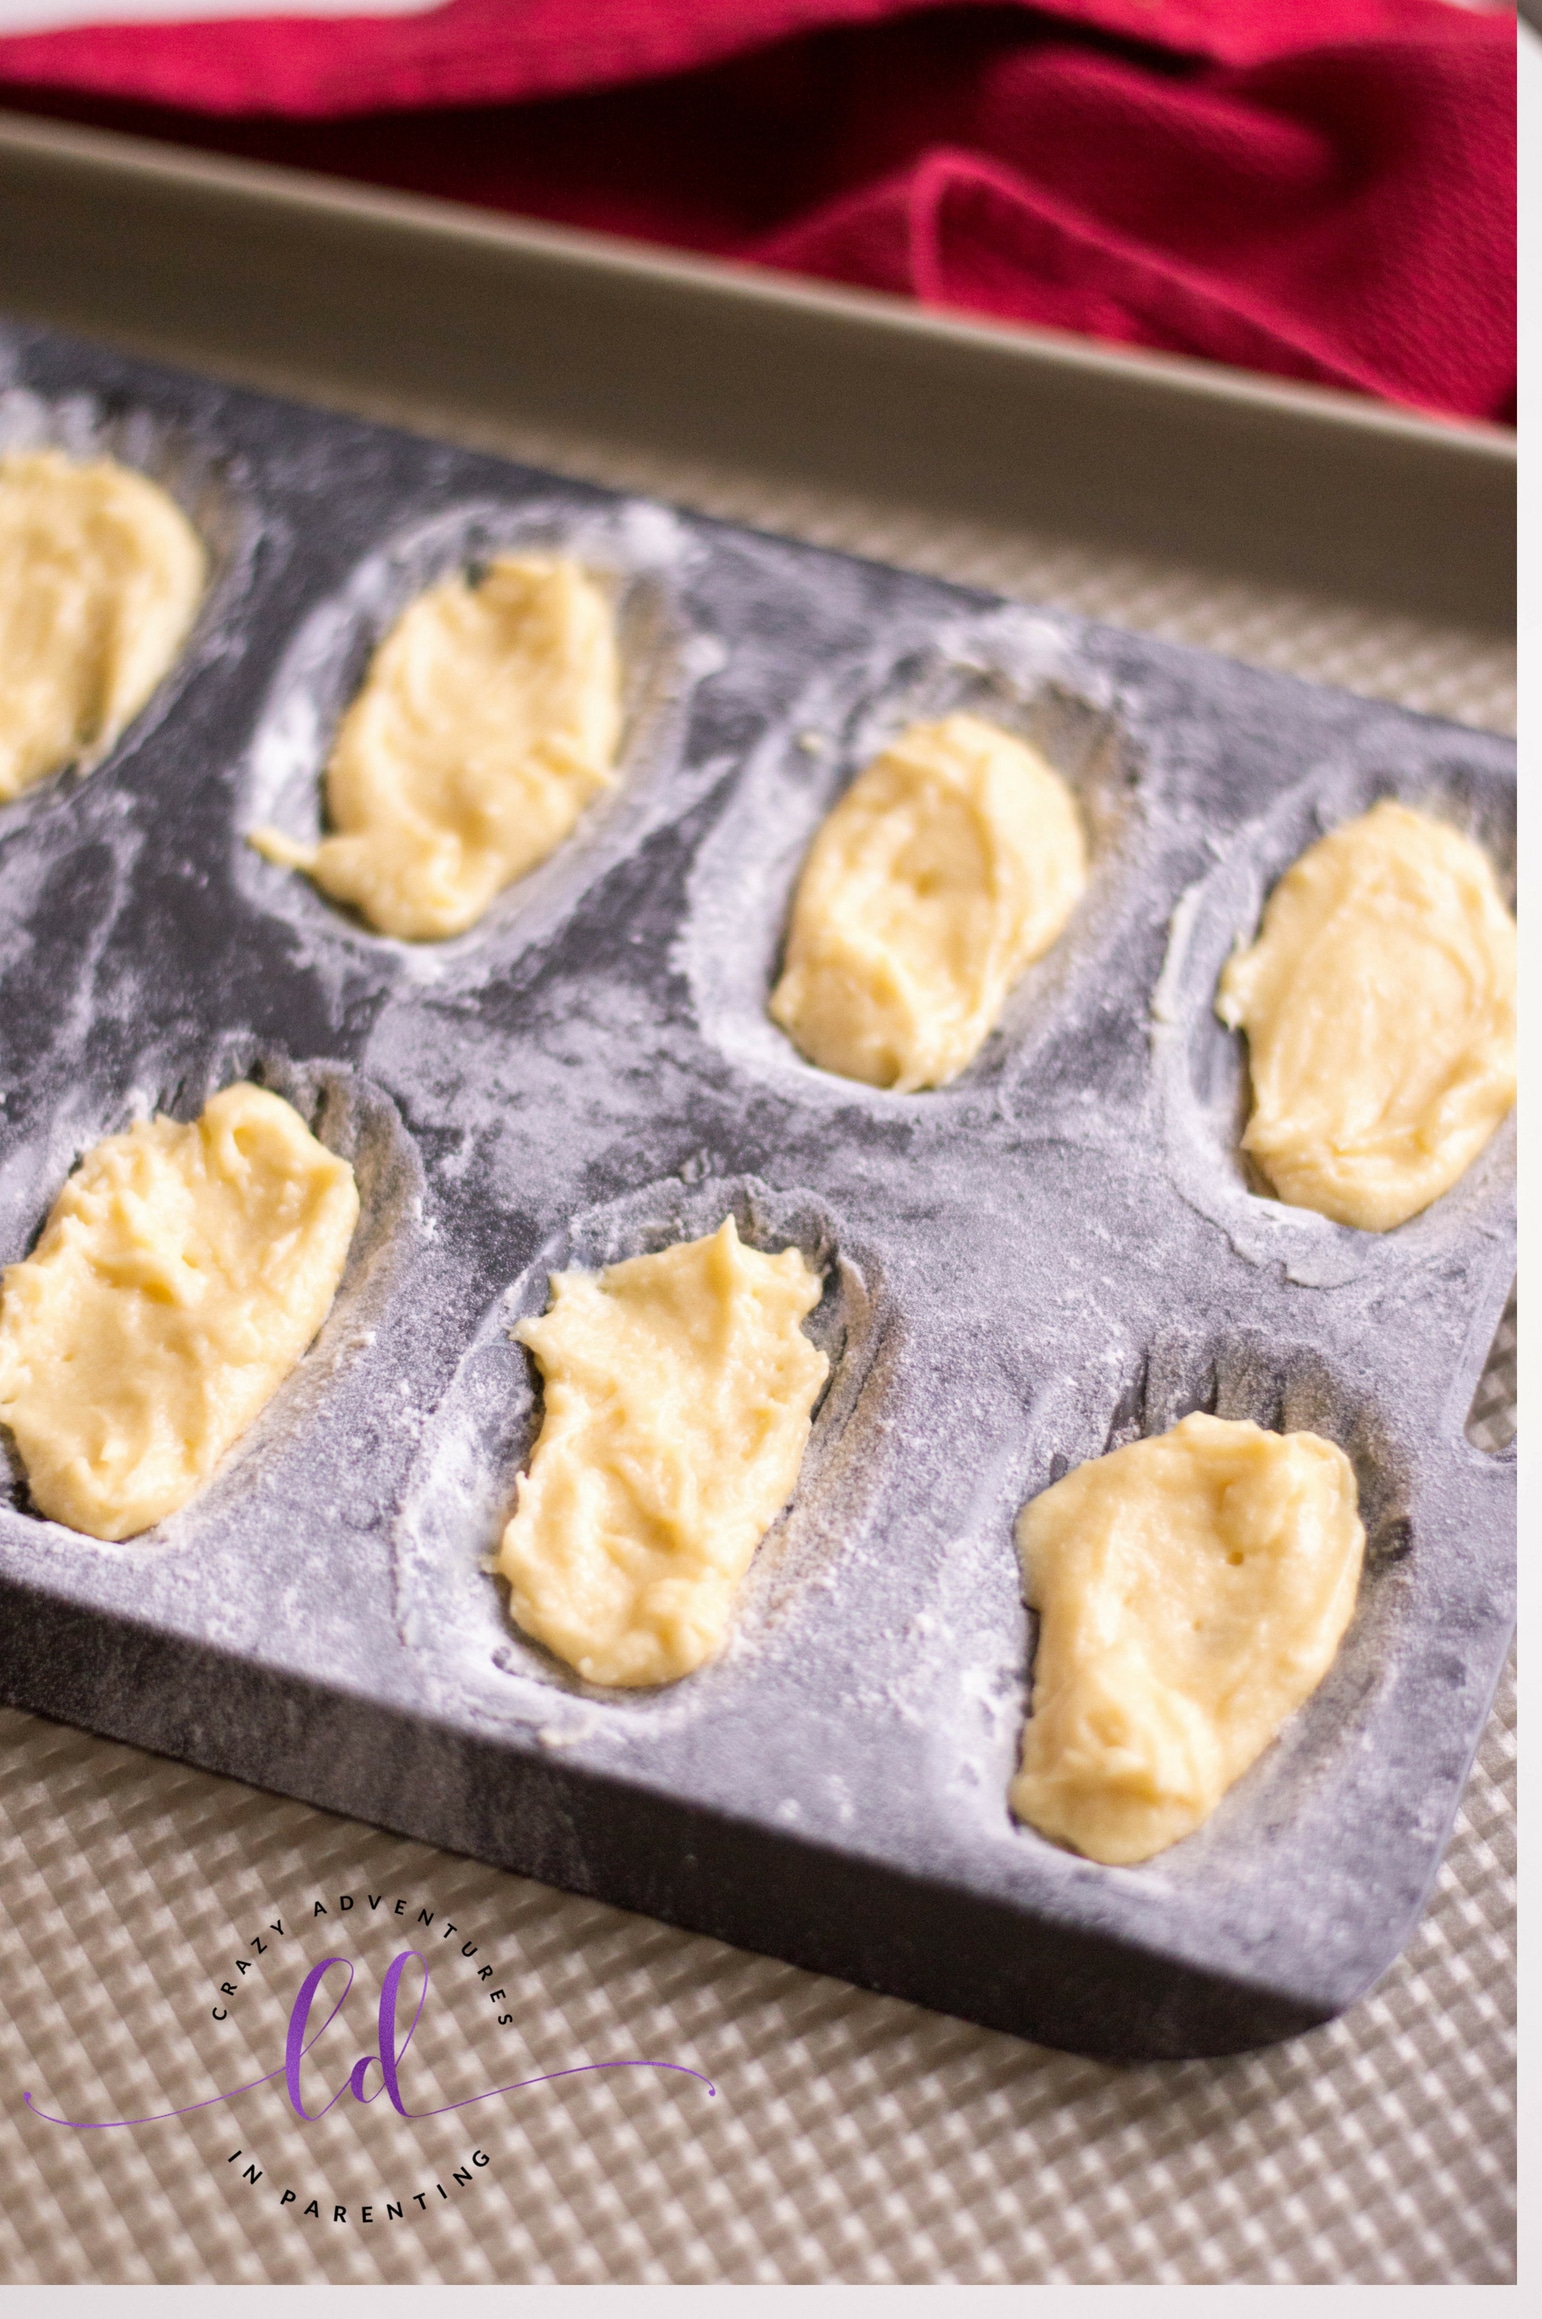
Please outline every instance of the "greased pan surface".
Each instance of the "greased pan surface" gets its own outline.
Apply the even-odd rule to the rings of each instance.
[[[318,1345],[201,1498],[144,1542],[105,1548],[31,1516],[18,1481],[0,1521],[8,1698],[588,1892],[1048,2042],[1117,2055],[1217,2052],[1281,2036],[1342,2008],[1396,1953],[1437,1863],[1512,1623],[1513,1467],[1472,1449],[1461,1428],[1510,1277],[1513,1127],[1427,1215],[1378,1240],[1256,1198],[1237,1165],[1241,1053],[1209,1013],[1216,972],[1271,881],[1322,827],[1390,791],[1450,813],[1509,861],[1514,754],[1502,741],[1094,627],[15,330],[5,336],[5,436],[113,446],[181,492],[213,549],[215,586],[180,673],[98,773],[33,792],[0,824],[0,1257],[23,1254],[78,1152],[149,1101],[189,1117],[216,1083],[255,1067],[356,1160],[365,1212],[346,1281]],[[1198,1835],[1141,1869],[1107,1870],[1053,1849],[1006,1814],[1031,1650],[1010,1527],[1019,1503],[1070,1464],[1197,1405],[1330,1432],[1356,1461],[1371,1547],[1357,1618],[1323,1688]],[[517,1636],[482,1565],[538,1417],[533,1373],[506,1334],[560,1262],[598,1263],[710,1227],[732,1208],[747,1236],[819,1255],[830,1281],[812,1328],[835,1362],[795,1504],[757,1557],[727,1658],[659,1698],[592,1694]],[[335,713],[385,622],[426,575],[510,541],[563,539],[616,580],[631,677],[624,783],[570,845],[457,942],[418,951],[373,936],[241,841],[260,818],[304,828]],[[872,745],[912,715],[970,704],[1036,735],[1083,797],[1095,874],[1067,936],[1019,985],[997,1038],[952,1089],[896,1098],[812,1071],[763,1015],[791,883],[816,822]]]

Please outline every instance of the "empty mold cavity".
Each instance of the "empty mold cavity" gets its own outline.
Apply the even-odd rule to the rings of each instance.
[[[213,1095],[242,1079],[267,1088],[289,1102],[321,1143],[352,1165],[359,1194],[360,1212],[337,1295],[317,1338],[202,1489],[168,1521],[118,1546],[90,1539],[34,1514],[21,1461],[9,1431],[0,1426],[0,1503],[28,1517],[55,1539],[119,1558],[189,1543],[193,1518],[239,1491],[262,1486],[266,1470],[321,1413],[334,1380],[346,1362],[368,1343],[392,1296],[422,1221],[423,1175],[412,1141],[391,1100],[342,1063],[295,1060],[249,1035],[235,1033],[195,1051],[144,1056],[135,1086],[117,1096],[84,1133],[77,1118],[74,1148],[61,1155],[55,1138],[35,1152],[30,1170],[13,1167],[1,1189],[0,1262],[16,1262],[34,1247],[66,1177],[86,1150],[139,1119],[160,1113],[185,1123],[197,1118]]]
[[[249,589],[260,530],[253,492],[239,462],[193,427],[150,411],[132,398],[83,394],[51,398],[12,386],[0,391],[0,453],[53,448],[80,462],[108,458],[156,483],[178,505],[202,541],[208,565],[203,598],[178,656],[150,698],[106,751],[56,770],[0,809],[0,837],[8,834],[138,747],[168,720],[197,670],[240,649],[234,619]]]
[[[674,515],[647,502],[625,502],[579,514],[541,502],[477,500],[403,530],[358,564],[344,588],[308,611],[285,654],[261,714],[241,789],[234,834],[237,880],[260,908],[290,922],[302,936],[349,942],[428,980],[474,979],[550,928],[592,882],[683,802],[673,786],[694,687],[723,662],[720,643],[689,624],[684,608],[685,583],[699,553]],[[268,864],[246,843],[249,831],[266,824],[307,845],[325,834],[325,775],[339,721],[360,689],[375,650],[403,611],[429,588],[459,573],[475,580],[495,557],[510,553],[571,554],[612,598],[622,667],[623,726],[614,787],[596,799],[549,857],[497,895],[473,928],[442,941],[410,943],[377,932],[360,914],[321,891],[305,873]]]
[[[633,1727],[694,1707],[785,1618],[839,1546],[839,1503],[853,1466],[860,1467],[874,1357],[882,1334],[885,1300],[872,1256],[854,1248],[826,1204],[811,1192],[774,1190],[754,1177],[672,1179],[586,1213],[548,1244],[483,1318],[426,1430],[395,1531],[396,1617],[404,1641],[436,1658],[441,1676],[499,1720],[542,1723],[563,1694],[605,1706]],[[821,1301],[802,1326],[830,1363],[793,1498],[766,1535],[741,1586],[728,1645],[721,1659],[657,1692],[593,1687],[511,1622],[507,1586],[490,1568],[540,1431],[543,1407],[539,1366],[510,1333],[517,1322],[546,1311],[552,1272],[595,1269],[713,1233],[731,1213],[744,1243],[772,1254],[793,1245],[826,1277]]]
[[[1186,890],[1172,915],[1166,959],[1151,1004],[1153,1062],[1162,1102],[1168,1164],[1182,1197],[1225,1230],[1237,1252],[1259,1263],[1282,1263],[1288,1276],[1310,1286],[1335,1286],[1380,1265],[1427,1257],[1437,1248],[1463,1243],[1508,1197],[1514,1180],[1515,1134],[1512,1116],[1446,1194],[1387,1234],[1366,1232],[1278,1200],[1241,1145],[1252,1104],[1246,1037],[1223,1026],[1214,1009],[1219,977],[1234,948],[1255,939],[1268,896],[1288,868],[1322,836],[1390,796],[1450,823],[1484,847],[1512,909],[1515,875],[1515,794],[1513,778],[1442,753],[1394,772],[1379,763],[1323,768],[1232,838],[1212,870]]]
[[[1011,610],[933,630],[890,633],[880,651],[850,659],[820,679],[772,726],[746,766],[717,825],[699,850],[691,878],[689,918],[677,949],[701,1027],[737,1064],[791,1086],[805,1099],[929,1106],[951,1093],[999,1077],[1008,1060],[1050,1034],[1071,974],[1109,949],[1122,916],[1118,899],[1140,801],[1140,768],[1105,679],[1080,664],[1063,632],[1047,619]],[[946,1088],[901,1095],[822,1070],[807,1060],[769,1015],[767,1006],[781,968],[797,880],[816,832],[859,772],[909,726],[957,712],[978,716],[1032,744],[1075,793],[1087,845],[1089,882],[1060,937],[1018,978],[980,1055]]]

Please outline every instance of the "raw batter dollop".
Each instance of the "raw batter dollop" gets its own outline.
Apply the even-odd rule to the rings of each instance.
[[[1058,937],[1086,884],[1086,852],[1076,805],[1067,785],[1029,745],[971,715],[956,714],[908,729],[859,774],[816,835],[797,888],[783,970],[769,1012],[811,1061],[830,1072],[902,1092],[945,1084],[965,1068],[987,1038],[1015,979]]]
[[[304,870],[335,899],[354,905],[382,933],[408,939],[443,939],[471,927],[503,889],[544,860],[571,831],[587,804],[611,783],[621,727],[620,675],[613,614],[601,589],[568,557],[507,555],[493,560],[475,587],[457,573],[410,604],[376,651],[361,691],[342,720],[326,774],[326,798],[332,833],[308,847],[269,827],[251,832],[251,841],[270,861]]]
[[[1164,1435],[1136,1442],[1076,1468],[1025,1506],[1017,1524],[1027,1600],[1041,1621],[1020,1770],[1009,1791],[1014,1813],[1043,1833],[1102,1863],[1130,1864],[1152,1856],[1198,1827],[1326,1674],[1354,1608],[1364,1549],[1353,1468],[1338,1446],[1310,1432],[1275,1435],[1254,1425],[1195,1413]]]
[[[49,775],[72,764],[88,767],[103,757],[169,671],[181,650],[203,595],[207,561],[198,536],[171,498],[148,479],[105,458],[79,463],[53,449],[0,456],[0,803],[12,800]]]
[[[352,1169],[313,1137],[290,1105],[270,1092],[241,1082],[216,1095],[191,1126],[159,1116],[103,1141],[86,1154],[60,1194],[32,1256],[0,1274],[0,1418],[13,1432],[34,1501],[45,1515],[102,1540],[124,1540],[172,1514],[194,1494],[293,1368],[327,1316],[342,1273],[360,1207]]]
[[[772,1257],[742,1245],[731,1217],[711,1236],[613,1264],[598,1274],[575,1271],[552,1275],[549,1310],[513,1332],[536,1355],[545,1383],[545,1420],[498,1557],[516,1623],[596,1684],[642,1686],[674,1682],[717,1653],[726,1638],[737,1589],[761,1539],[796,1484],[827,1362],[800,1328],[821,1294],[821,1282],[795,1247]]]
[[[1271,893],[1257,942],[1230,960],[1220,979],[1216,1010],[1227,1026],[1247,1032],[1255,1106],[1242,1142],[1282,1200],[1365,1230],[1387,1231],[1425,1208],[1461,1176],[1511,1110],[1516,1093],[1516,930],[1484,851],[1454,828],[1390,799],[1326,835],[1297,860]]]

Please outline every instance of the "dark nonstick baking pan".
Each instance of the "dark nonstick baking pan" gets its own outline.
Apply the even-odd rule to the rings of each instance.
[[[36,1518],[17,1469],[0,1516],[0,1684],[7,1699],[733,1941],[1053,2044],[1123,2057],[1229,2051],[1288,2035],[1341,2010],[1397,1953],[1437,1866],[1513,1623],[1513,1462],[1472,1448],[1462,1427],[1512,1272],[1513,1126],[1429,1212],[1377,1237],[1259,1198],[1237,1157],[1244,1057],[1210,1010],[1219,965],[1271,882],[1321,829],[1391,793],[1448,815],[1513,864],[1514,751],[1495,737],[132,360],[20,324],[0,336],[0,438],[107,447],[164,479],[201,525],[215,577],[181,668],[99,771],[46,784],[0,816],[0,1260],[23,1255],[80,1150],[149,1105],[192,1117],[215,1086],[249,1072],[288,1095],[357,1169],[364,1209],[347,1276],[319,1342],[199,1499],[145,1539],[106,1547]],[[1329,1433],[1355,1462],[1370,1549],[1355,1622],[1325,1683],[1199,1834],[1138,1869],[1106,1869],[1054,1848],[1007,1813],[1032,1649],[1011,1533],[1017,1507],[1069,1465],[1199,1407]],[[796,1499],[758,1554],[726,1657],[664,1695],[595,1693],[517,1634],[486,1562],[539,1418],[538,1377],[508,1334],[561,1263],[597,1264],[712,1228],[729,1211],[760,1246],[801,1245],[827,1275],[811,1329],[833,1362]],[[379,938],[243,842],[256,821],[313,829],[328,735],[376,637],[424,579],[517,543],[568,544],[616,588],[629,678],[623,781],[567,846],[457,941],[418,949]],[[896,1097],[807,1066],[764,1014],[793,880],[812,831],[857,764],[900,723],[961,705],[1031,734],[1078,790],[1092,843],[1092,882],[1062,942],[1024,978],[978,1062],[947,1090]]]

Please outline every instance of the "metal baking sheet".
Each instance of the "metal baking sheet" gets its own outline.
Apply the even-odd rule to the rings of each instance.
[[[1219,2051],[1287,2034],[1342,2007],[1394,1954],[1436,1866],[1509,1633],[1512,1473],[1461,1431],[1509,1278],[1510,1129],[1430,1214],[1375,1242],[1254,1198],[1234,1161],[1239,1056],[1208,1013],[1215,971],[1267,884],[1323,824],[1390,790],[1439,805],[1508,857],[1514,765],[1504,742],[1186,652],[169,373],[21,329],[8,339],[11,429],[123,449],[185,497],[216,551],[216,586],[182,671],[105,768],[13,808],[0,855],[7,998],[0,1230],[20,1254],[80,1148],[150,1101],[188,1115],[216,1082],[256,1067],[359,1167],[366,1215],[339,1304],[313,1353],[203,1497],[148,1543],[103,1549],[13,1509],[1,1519],[8,1697],[571,1886],[1050,2042],[1129,2055]],[[1012,1826],[1004,1805],[1030,1665],[1010,1516],[1063,1465],[1199,1404],[1332,1432],[1357,1462],[1373,1549],[1356,1623],[1323,1689],[1200,1835],[1139,1871],[1096,1869]],[[535,1419],[532,1377],[506,1335],[559,1261],[599,1262],[713,1224],[730,1208],[767,1245],[798,1241],[830,1269],[816,1328],[836,1362],[794,1509],[760,1554],[728,1658],[657,1700],[590,1694],[516,1637],[481,1566]],[[465,938],[427,953],[380,941],[243,847],[254,819],[312,817],[329,724],[383,622],[430,571],[527,539],[567,539],[616,578],[633,686],[625,779],[613,806]],[[907,1099],[849,1087],[805,1067],[764,1020],[763,999],[800,851],[852,766],[897,721],[967,702],[1032,731],[1080,787],[1097,873],[1073,931],[1017,991],[1000,1036],[955,1089]]]
[[[1357,690],[1394,683],[1404,699],[1484,723],[1514,646],[1515,438],[1498,428],[1437,422],[1366,398],[919,307],[913,302],[703,259],[0,111],[0,307],[163,359],[677,500],[803,534],[939,564],[942,574],[1024,592],[1026,571],[1078,610],[1123,600],[1137,628],[1229,630],[1243,659],[1294,646]],[[1353,607],[1363,646],[1336,635]]]

